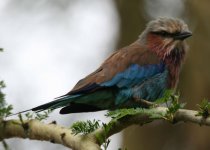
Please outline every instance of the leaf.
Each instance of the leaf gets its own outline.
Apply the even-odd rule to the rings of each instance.
[[[80,121],[73,123],[73,125],[71,127],[73,134],[77,135],[78,134],[84,134],[84,135],[92,132],[99,128],[100,126],[99,122],[101,121],[97,120],[94,119],[93,121],[88,120],[86,121]]]
[[[210,102],[206,99],[203,99],[200,104],[198,104],[199,109],[198,114],[195,115],[198,116],[204,116],[202,117],[207,118],[209,115],[210,106]]]
[[[157,113],[155,110],[154,112],[155,108],[146,109],[144,108],[131,108],[129,109],[119,109],[114,111],[110,111],[105,115],[112,118],[113,119],[117,120],[122,118],[126,116],[130,116],[134,115],[143,114],[148,115],[150,118],[155,119],[157,118],[158,119],[163,117],[165,115],[161,113]]]
[[[13,108],[12,105],[8,105],[5,100],[5,95],[2,91],[2,89],[6,87],[5,83],[2,81],[0,81],[0,120],[1,120],[11,114],[13,114],[11,112]]]
[[[35,119],[36,119],[40,121],[47,119],[49,117],[49,115],[53,110],[49,109],[45,111],[44,111],[42,113],[35,113],[36,114]],[[32,116],[30,114],[27,114],[28,115],[28,117],[31,117],[30,119],[32,119],[33,115]],[[27,117],[27,116],[26,117]]]
[[[170,103],[169,105],[166,101],[166,104],[168,108],[167,112],[165,116],[165,119],[170,121],[172,122],[176,121],[174,119],[174,115],[179,109],[184,108],[184,105],[185,107],[186,103],[179,103],[179,101],[180,93],[177,94],[171,93],[171,95],[167,94]]]
[[[162,98],[157,99],[155,102],[156,104],[167,103],[169,101],[171,101],[171,95],[175,94],[174,93],[174,91],[172,90],[165,90],[165,91]]]

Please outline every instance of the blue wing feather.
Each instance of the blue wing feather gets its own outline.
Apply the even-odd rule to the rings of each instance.
[[[137,64],[133,64],[126,69],[126,70],[115,75],[111,80],[100,84],[100,86],[105,86],[107,87],[116,86],[120,88],[129,87],[133,86],[133,85],[141,83],[144,79],[148,78],[156,74],[160,73],[164,71],[164,67],[165,67],[164,63],[160,62],[162,63],[156,64],[152,64],[148,65],[140,66]]]
[[[162,96],[163,92],[166,88],[167,84],[167,78],[168,72],[166,68],[164,63],[160,62],[159,64],[152,64],[148,65],[140,66],[136,64],[132,64],[129,68],[124,71],[119,73],[112,78],[112,80],[105,82],[100,84],[100,86],[110,87],[115,86],[119,88],[119,91],[117,95],[116,94],[115,104],[118,105],[123,103],[127,100],[132,97],[141,98],[149,100],[154,100],[161,96]]]
[[[116,96],[115,103],[117,105],[124,102],[133,96],[150,100],[154,100],[157,96],[162,95],[157,93],[161,93],[162,89],[165,89],[166,85],[167,77],[167,73],[162,73],[166,70],[165,63],[161,62],[157,64],[150,64],[141,66],[137,64],[134,64],[130,65],[127,69],[122,72],[120,72],[114,76],[111,80],[98,84],[94,83],[89,85],[87,85],[77,91],[75,91],[70,94],[84,94],[97,89],[104,88],[108,88],[117,87],[119,92],[118,92]]]
[[[146,65],[142,66],[135,64],[130,65],[126,70],[117,74],[109,81],[98,84],[95,83],[87,85],[82,88],[71,93],[71,95],[66,95],[59,97],[53,101],[49,103],[36,107],[31,110],[36,111],[40,111],[44,110],[48,108],[54,109],[60,107],[66,106],[72,102],[79,104],[86,104],[90,103],[99,110],[103,109],[107,109],[113,107],[117,107],[123,105],[129,101],[133,97],[140,98],[153,101],[163,95],[163,93],[167,86],[167,80],[168,72],[163,62],[158,63],[160,64],[156,64]],[[100,88],[103,90],[98,90],[94,92],[93,91]],[[130,107],[130,104],[127,106]]]

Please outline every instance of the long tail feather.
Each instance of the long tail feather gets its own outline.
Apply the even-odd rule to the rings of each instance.
[[[33,111],[37,111],[35,112],[39,111],[43,111],[47,109],[54,109],[62,107],[68,105],[68,102],[69,104],[72,100],[73,99],[79,96],[80,95],[66,95],[62,96],[57,98],[56,97],[54,101],[38,106],[31,109]]]
[[[79,95],[65,95],[54,99],[54,101],[38,106],[31,109],[26,110],[16,113],[9,115],[8,117],[23,113],[30,111],[40,112],[48,109],[53,109],[51,110],[58,108],[68,105],[72,99],[73,99],[79,96]]]
[[[11,114],[6,117],[8,117],[17,115],[23,113],[31,111],[33,109],[30,109],[26,110],[16,113]]]

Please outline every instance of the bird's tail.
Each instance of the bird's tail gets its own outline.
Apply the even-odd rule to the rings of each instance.
[[[67,105],[75,98],[79,96],[80,95],[63,95],[65,96],[61,96],[57,98],[55,98],[55,100],[51,102],[35,107],[30,110],[37,112],[43,111],[48,109],[52,109],[51,110],[59,108]]]
[[[31,111],[31,109],[27,109],[29,110],[26,110],[16,113],[11,114],[6,117],[8,117],[17,115],[23,113]]]
[[[80,95],[66,95],[62,96],[55,98],[55,100],[51,102],[35,107],[31,109],[26,110],[16,113],[10,115],[7,117],[12,116],[23,113],[30,111],[39,112],[49,109],[53,110],[67,105],[75,98],[79,96]]]

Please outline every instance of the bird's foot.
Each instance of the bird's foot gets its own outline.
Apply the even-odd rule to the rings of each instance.
[[[138,98],[134,98],[134,101],[141,105],[142,107],[149,108],[154,107],[158,107],[158,105],[152,102],[142,99]]]

